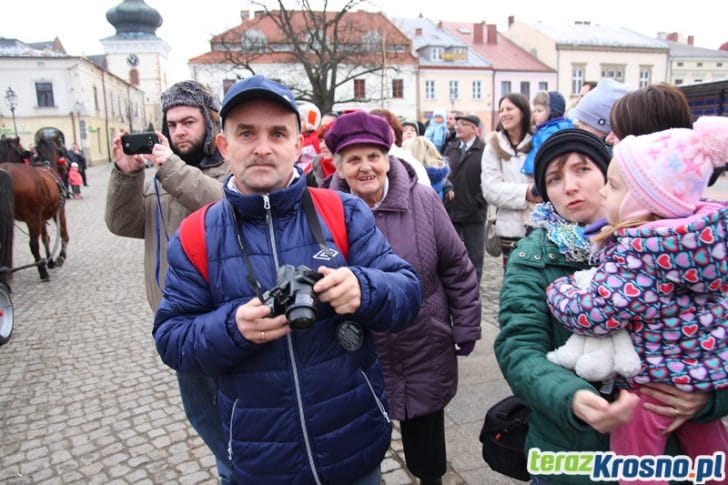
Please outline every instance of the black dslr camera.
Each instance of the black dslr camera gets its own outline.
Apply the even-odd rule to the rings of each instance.
[[[275,287],[267,291],[261,296],[261,300],[272,309],[271,317],[285,314],[290,326],[292,330],[302,330],[309,329],[316,321],[316,296],[313,290],[313,285],[324,276],[303,265],[296,267],[289,265],[283,265],[277,269],[277,283]]]

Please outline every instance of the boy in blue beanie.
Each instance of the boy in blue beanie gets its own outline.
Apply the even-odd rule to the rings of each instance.
[[[574,127],[572,122],[564,117],[565,109],[565,101],[562,95],[556,91],[539,91],[535,96],[533,100],[533,112],[532,119],[533,123],[536,128],[532,140],[532,148],[525,160],[521,169],[522,173],[533,176],[535,156],[541,144],[553,134],[560,130]]]

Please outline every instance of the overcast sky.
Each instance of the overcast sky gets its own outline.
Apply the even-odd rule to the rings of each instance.
[[[366,10],[381,10],[390,17],[414,17],[420,14],[435,20],[497,23],[500,32],[507,31],[507,19],[510,14],[527,22],[571,23],[576,20],[587,20],[597,24],[614,27],[626,27],[646,35],[655,36],[659,31],[668,32],[676,31],[684,35],[695,35],[695,45],[715,49],[728,40],[728,29],[725,22],[727,10],[722,0],[692,0],[679,7],[673,2],[646,0],[577,1],[541,0],[486,1],[482,0],[416,0],[412,1],[372,0],[361,5]],[[121,3],[121,0],[6,0],[0,19],[0,36],[30,42],[52,40],[57,35],[70,55],[91,55],[104,53],[99,40],[114,35],[115,31],[105,16],[107,10]],[[171,46],[169,81],[174,82],[189,77],[186,60],[209,51],[209,38],[239,24],[241,9],[250,9],[249,1],[225,0],[146,0],[147,4],[160,12],[164,22],[156,34]],[[330,0],[329,7],[343,4],[341,0]],[[286,1],[287,8],[296,8],[297,2]],[[320,1],[310,0],[312,5],[322,5]]]

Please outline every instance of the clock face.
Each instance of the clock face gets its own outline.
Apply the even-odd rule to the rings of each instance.
[[[127,64],[133,67],[137,66],[139,62],[139,60],[136,54],[130,54],[127,58]]]

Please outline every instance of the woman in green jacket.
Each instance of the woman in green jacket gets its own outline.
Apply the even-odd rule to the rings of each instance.
[[[633,395],[626,393],[617,394],[609,383],[590,383],[578,377],[574,373],[547,360],[546,353],[564,344],[570,333],[549,313],[545,298],[545,287],[557,278],[588,267],[590,250],[588,239],[583,233],[599,223],[605,215],[599,190],[605,184],[609,155],[600,139],[583,130],[567,129],[556,133],[543,144],[536,157],[534,178],[544,201],[533,214],[535,230],[521,240],[511,254],[501,287],[499,318],[501,329],[494,346],[499,365],[514,393],[526,401],[532,410],[525,446],[526,455],[532,448],[550,452],[571,451],[608,451],[609,432],[627,421],[637,401]],[[676,416],[676,425],[685,420],[707,421],[720,418],[728,412],[728,393],[684,393],[668,386],[654,385],[649,392],[665,406],[652,406],[649,411]],[[532,483],[559,484],[592,483],[589,475],[534,473]]]

